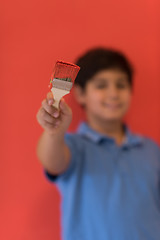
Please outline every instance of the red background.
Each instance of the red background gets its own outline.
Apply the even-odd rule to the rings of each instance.
[[[88,0],[70,0],[66,1],[52,0],[30,0],[26,1],[16,0],[7,0],[0,4],[0,70],[1,98],[0,104],[1,116],[0,132],[1,136],[0,191],[0,239],[25,240],[60,239],[60,213],[59,209],[60,197],[56,187],[47,182],[43,175],[42,168],[36,156],[36,147],[37,141],[42,131],[36,120],[36,114],[48,90],[48,85],[51,73],[56,60],[60,59],[72,62],[80,54],[92,47],[97,46],[113,47],[122,51],[130,58],[136,69],[134,94],[131,109],[126,118],[132,130],[146,135],[160,143],[160,72],[159,68],[160,52],[160,39],[159,26],[160,22],[158,0],[115,0],[111,1],[105,0],[94,1]],[[75,113],[70,130],[74,130],[83,115],[71,94],[66,98]]]

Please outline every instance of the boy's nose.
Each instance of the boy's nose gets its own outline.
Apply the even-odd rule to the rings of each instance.
[[[108,92],[109,96],[112,98],[117,98],[118,96],[118,89],[115,87],[110,87],[109,91]]]

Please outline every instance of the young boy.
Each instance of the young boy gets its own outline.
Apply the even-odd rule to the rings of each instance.
[[[86,113],[87,121],[82,123],[76,134],[66,133],[72,119],[72,113],[70,108],[65,102],[63,98],[60,103],[60,112],[52,106],[54,100],[52,94],[48,93],[46,99],[42,101],[42,106],[38,112],[37,119],[44,131],[39,141],[37,149],[37,154],[44,168],[45,173],[49,180],[55,183],[59,189],[62,196],[62,240],[160,240],[160,149],[158,145],[150,139],[143,136],[132,133],[122,120],[130,105],[132,94],[132,85],[133,71],[129,62],[123,54],[114,50],[102,48],[96,48],[89,51],[79,58],[76,63],[81,69],[75,81],[74,90],[77,101],[82,105]]]

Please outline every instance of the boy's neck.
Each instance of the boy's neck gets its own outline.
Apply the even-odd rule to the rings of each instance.
[[[121,145],[121,144],[124,140],[126,136],[124,131],[123,124],[121,121],[98,121],[98,122],[94,120],[95,121],[88,119],[88,123],[91,128],[100,133],[109,137],[114,138],[117,145]]]

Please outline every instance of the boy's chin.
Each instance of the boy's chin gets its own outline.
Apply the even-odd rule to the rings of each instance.
[[[123,117],[121,116],[107,116],[101,119],[105,120],[103,121],[110,122],[118,122],[122,121]]]

